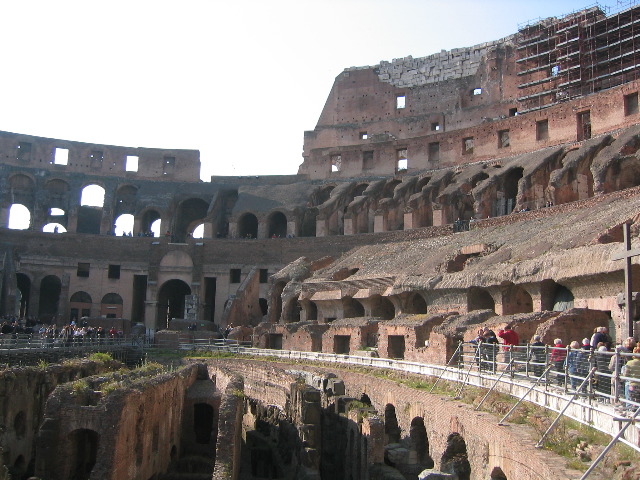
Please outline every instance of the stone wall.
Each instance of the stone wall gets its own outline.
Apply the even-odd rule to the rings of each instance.
[[[38,435],[36,474],[53,480],[73,478],[78,475],[82,477],[91,472],[92,477],[115,480],[134,479],[145,480],[158,473],[166,472],[172,460],[177,460],[180,451],[184,400],[187,389],[198,378],[198,366],[192,365],[172,373],[158,375],[135,382],[128,387],[123,385],[110,392],[97,390],[106,379],[95,379],[88,384],[88,388],[81,384],[76,383],[57,388],[48,399],[43,422]]]
[[[35,439],[45,413],[45,406],[50,393],[59,385],[110,370],[111,365],[100,362],[84,361],[66,362],[62,365],[54,365],[39,367],[15,367],[6,369],[0,372],[0,424],[4,425],[0,437],[0,447],[2,451],[4,465],[17,475],[22,475],[28,472],[33,474],[36,446]]]

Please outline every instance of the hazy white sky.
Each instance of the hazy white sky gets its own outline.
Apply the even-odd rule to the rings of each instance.
[[[0,44],[2,48],[0,79],[0,130],[79,141],[129,146],[200,149],[203,180],[215,175],[295,174],[302,159],[303,132],[314,128],[335,77],[346,67],[368,65],[409,55],[420,57],[445,49],[469,46],[516,33],[519,24],[538,17],[559,16],[594,4],[588,0],[312,0],[171,0],[50,1],[0,0]],[[622,8],[617,0],[601,2],[616,11]]]

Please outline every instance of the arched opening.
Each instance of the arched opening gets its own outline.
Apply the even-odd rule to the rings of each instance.
[[[504,214],[508,214],[512,212],[515,206],[518,192],[518,182],[523,176],[524,169],[521,167],[515,168],[508,171],[504,179],[504,195],[505,207]]]
[[[190,228],[202,222],[206,217],[209,205],[208,202],[198,198],[192,198],[182,202],[178,208],[176,216],[174,238],[176,242],[184,242],[187,237],[187,233],[191,233]]]
[[[53,317],[58,314],[58,308],[61,289],[61,280],[56,276],[50,275],[43,278],[40,284],[39,313],[39,317],[40,319],[49,323]]]
[[[541,282],[540,290],[541,296],[541,309],[551,311],[562,311],[570,309],[574,307],[574,297],[572,292],[566,287],[557,283],[552,280],[548,279]]]
[[[364,306],[358,301],[350,297],[344,297],[342,301],[343,305],[343,312],[344,318],[355,318],[364,317],[365,313]]]
[[[495,302],[492,297],[490,293],[486,290],[482,288],[476,287],[472,287],[468,290],[467,297],[467,311],[482,310],[487,309],[495,312]]]
[[[204,403],[196,403],[194,406],[194,422],[193,426],[195,435],[196,443],[201,444],[210,444],[211,440],[211,435],[213,431],[214,415],[214,410],[211,405]]]
[[[31,213],[27,207],[21,204],[14,203],[10,206],[9,211],[9,217],[7,227],[10,229],[24,230],[28,229],[31,223]]]
[[[283,311],[283,315],[282,316],[285,323],[295,323],[300,321],[300,313],[302,308],[299,302],[297,298],[292,298],[287,302],[286,307]]]
[[[313,207],[314,208],[307,208],[304,212],[301,225],[300,236],[305,237],[316,237],[317,217],[319,213],[317,208]]]
[[[427,304],[423,297],[419,293],[415,292],[407,299],[405,313],[414,314],[423,314],[427,313]]]
[[[22,439],[26,432],[26,417],[25,412],[21,410],[16,415],[14,419],[14,423],[13,425],[15,434],[18,439]]]
[[[412,419],[410,426],[410,438],[412,446],[416,453],[418,463],[423,465],[427,468],[433,468],[434,464],[433,460],[429,455],[429,444],[423,417],[416,417]]]
[[[119,294],[115,293],[109,293],[104,295],[101,301],[101,310],[100,315],[109,318],[122,318],[123,314],[123,302],[122,298]]]
[[[79,233],[100,234],[100,229],[102,218],[105,193],[104,188],[98,185],[92,184],[83,188],[81,196],[81,205],[78,209],[78,219],[76,231]]]
[[[245,213],[239,218],[238,223],[238,234],[240,238],[250,238],[254,239],[257,238],[258,228],[258,221],[256,216],[251,213]]]
[[[99,440],[99,434],[93,430],[85,429],[79,429],[70,433],[67,443],[68,447],[65,458],[68,469],[68,474],[63,477],[76,480],[88,480],[92,470],[96,463]]]
[[[352,199],[353,199],[359,196],[362,196],[365,190],[368,188],[369,184],[365,183],[364,183],[357,185],[354,189],[352,193]]]
[[[392,302],[388,298],[377,295],[373,295],[371,298],[371,316],[377,318],[384,320],[392,320],[395,316],[395,308]]]
[[[48,223],[43,227],[42,231],[46,233],[66,233],[67,231],[65,227],[62,224],[58,223]]]
[[[133,234],[134,224],[134,216],[131,214],[122,214],[116,219],[114,227],[115,227],[115,236],[128,236],[130,233]]]
[[[449,473],[455,475],[460,480],[470,480],[471,466],[468,460],[466,444],[462,436],[458,432],[453,432],[447,438],[447,442],[445,450],[441,458],[441,463],[440,470],[444,473]]]
[[[399,443],[401,438],[401,430],[398,423],[395,406],[392,404],[386,404],[384,412],[384,424],[386,439],[387,439],[386,444],[393,443]]]
[[[102,208],[104,205],[105,190],[101,185],[91,184],[86,186],[82,189],[81,196],[81,200],[80,205],[83,206],[94,207],[98,207]]]
[[[78,291],[71,295],[69,303],[70,315],[69,321],[78,320],[83,317],[91,317],[92,300],[91,296],[86,292],[82,291]]]
[[[391,180],[386,183],[383,190],[382,197],[385,198],[393,198],[395,189],[401,182],[402,184],[401,180],[400,180],[394,179],[396,180]]]
[[[175,318],[180,319],[184,318],[185,295],[191,295],[191,289],[183,280],[174,279],[166,282],[162,285],[158,293],[157,314],[157,326],[161,328],[167,328],[169,321]]]
[[[269,217],[268,224],[268,238],[282,238],[286,237],[287,233],[287,219],[285,215],[281,212],[275,212]]]
[[[316,303],[312,301],[308,300],[307,299],[304,303],[304,308],[306,316],[306,320],[309,321],[313,320],[317,320],[318,311]]]
[[[506,475],[500,467],[494,467],[491,472],[490,475],[490,480],[508,480]]]
[[[13,467],[10,472],[12,476],[11,478],[22,478],[22,476],[26,474],[26,470],[27,466],[26,461],[23,455],[19,455],[13,463]]]
[[[502,287],[502,315],[511,315],[521,313],[526,313],[533,312],[533,302],[530,294],[525,289],[520,286],[512,284],[507,284]]]
[[[20,174],[16,174],[9,179],[10,189],[8,198],[11,198],[12,203],[25,205],[29,207],[33,207],[35,199],[35,183],[33,179],[26,175]]]
[[[201,223],[194,228],[192,233],[192,237],[195,238],[202,239],[204,236],[204,223]]]
[[[259,305],[261,310],[262,316],[267,315],[268,311],[268,303],[267,299],[263,298],[259,298]]]
[[[310,199],[310,206],[317,206],[321,205],[330,199],[331,193],[335,189],[335,185],[327,185],[319,188],[311,194]]]
[[[21,273],[17,273],[16,276],[17,283],[17,287],[20,293],[20,301],[19,314],[21,318],[26,318],[29,313],[31,282],[30,278],[26,275]]]
[[[161,224],[160,215],[158,211],[154,210],[147,210],[142,216],[140,228],[144,236],[148,236],[159,237],[161,234]]]

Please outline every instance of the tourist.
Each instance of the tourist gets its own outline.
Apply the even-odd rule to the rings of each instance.
[[[625,398],[627,401],[640,402],[640,342],[638,342],[633,350],[634,354],[638,355],[627,362],[625,366],[622,369],[623,376],[630,378],[625,383]],[[627,408],[631,410],[631,405],[627,404]]]
[[[572,341],[570,345],[570,350],[566,359],[567,369],[571,385],[571,388],[575,390],[579,386],[583,379],[580,376],[580,350],[581,344],[577,341]]]
[[[595,378],[594,382],[595,390],[599,393],[605,396],[610,394],[611,384],[611,371],[608,367],[610,359],[606,345],[600,342],[599,348],[592,353],[592,364],[594,364],[596,368]]]
[[[482,334],[483,339],[480,347],[483,360],[485,364],[485,368],[495,373],[496,367],[496,359],[498,344],[499,342],[494,332],[490,328],[485,328]]]
[[[559,337],[554,340],[554,346],[550,358],[550,362],[553,364],[557,379],[557,384],[562,386],[563,382],[564,370],[564,365],[567,353],[566,348]]]
[[[607,350],[611,348],[611,338],[607,332],[607,327],[601,326],[602,327],[597,327],[594,333],[591,338],[590,343],[593,350],[597,350],[599,343],[603,343],[606,346]]]
[[[505,355],[505,362],[508,366],[514,357],[512,356],[513,348],[519,346],[519,337],[517,333],[512,329],[511,325],[507,325],[503,330],[499,330],[498,337],[502,339],[504,347],[503,348]]]
[[[530,344],[530,350],[529,361],[533,360],[533,372],[536,377],[541,377],[544,371],[546,364],[546,346],[541,340],[540,335],[534,335]]]

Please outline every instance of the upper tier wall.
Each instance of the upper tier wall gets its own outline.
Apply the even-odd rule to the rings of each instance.
[[[54,172],[59,175],[66,175],[72,173],[87,173],[92,175],[124,178],[132,180],[147,179],[170,181],[200,182],[200,159],[198,150],[167,149],[113,146],[39,137],[0,131],[0,163],[22,167],[34,167]],[[127,171],[127,156],[138,158],[137,171]],[[57,149],[67,150],[68,159],[55,154]]]

